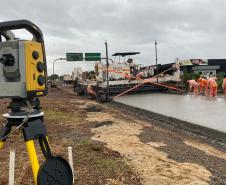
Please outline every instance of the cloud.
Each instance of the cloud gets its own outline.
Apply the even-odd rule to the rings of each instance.
[[[225,30],[226,26],[224,19],[226,15],[225,7],[226,1],[222,0],[139,0],[141,1],[133,0],[72,0],[41,0],[37,1],[23,0],[19,1],[13,0],[1,1],[1,11],[0,20],[27,19],[31,20],[43,30],[48,58],[49,63],[48,68],[51,74],[53,60],[58,57],[64,57],[66,52],[96,52],[100,51],[104,56],[104,41],[108,40],[110,54],[120,51],[140,51],[141,55],[135,57],[137,63],[142,63],[147,65],[155,63],[154,40],[158,41],[159,63],[168,63],[174,61],[175,58],[226,58]],[[73,67],[81,64],[75,63],[60,63],[56,64],[56,71],[61,74],[66,73],[71,73]]]

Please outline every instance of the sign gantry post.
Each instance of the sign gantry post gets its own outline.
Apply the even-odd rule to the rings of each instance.
[[[55,73],[55,62],[59,61],[60,60],[66,60],[66,58],[58,58],[54,60],[53,65],[53,76]]]
[[[107,92],[106,101],[110,100],[109,99],[109,69],[108,71],[109,66],[108,53],[108,45],[107,41],[105,41],[106,53],[106,61],[107,75],[106,73],[107,79]]]
[[[156,61],[156,72],[158,76],[158,60],[157,46],[157,41],[155,39],[155,51],[156,59],[155,57]],[[157,83],[158,81],[158,77],[157,78]]]

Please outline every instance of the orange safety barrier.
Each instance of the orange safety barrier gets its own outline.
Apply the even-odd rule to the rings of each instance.
[[[174,90],[176,90],[184,93],[184,91],[180,89],[170,86],[159,83],[153,82],[147,82],[153,84],[164,87]]]

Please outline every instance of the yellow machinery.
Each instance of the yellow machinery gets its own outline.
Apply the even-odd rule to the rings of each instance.
[[[40,185],[54,185],[58,184],[65,185],[72,185],[72,172],[68,163],[62,157],[54,157],[51,152],[47,138],[47,133],[46,128],[43,122],[44,113],[41,112],[40,103],[38,97],[47,95],[47,76],[46,59],[43,36],[41,30],[31,22],[26,20],[18,20],[16,21],[1,22],[0,25],[0,98],[11,98],[11,102],[9,106],[9,112],[3,115],[3,116],[7,121],[1,129],[0,132],[0,149],[4,147],[7,137],[12,134],[16,130],[20,128],[23,134],[32,168],[35,184]],[[23,40],[15,38],[15,37],[12,31],[19,29],[24,29],[31,33],[34,38],[31,40]],[[45,160],[40,166],[36,152],[34,140],[38,140],[43,154],[45,156]],[[17,128],[12,131],[13,127]]]

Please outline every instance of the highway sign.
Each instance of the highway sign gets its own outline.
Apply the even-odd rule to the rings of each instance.
[[[85,53],[85,61],[100,61],[101,59],[101,53]]]
[[[66,60],[69,61],[83,61],[83,53],[66,53]]]

